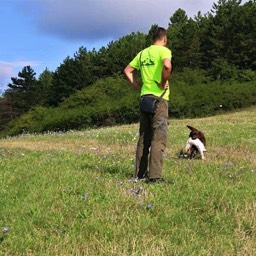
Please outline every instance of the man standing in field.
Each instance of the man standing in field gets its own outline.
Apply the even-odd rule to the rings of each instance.
[[[161,27],[157,27],[153,34],[153,44],[147,48],[138,53],[125,69],[124,72],[134,89],[140,90],[141,99],[144,97],[149,97],[157,99],[160,99],[153,114],[151,113],[141,111],[140,118],[139,139],[137,144],[136,159],[136,175],[138,179],[147,178],[147,182],[159,182],[164,181],[162,177],[163,161],[163,156],[167,141],[167,129],[168,111],[169,89],[168,79],[172,69],[171,61],[172,53],[166,46],[167,40],[167,30]],[[142,79],[142,86],[136,82],[134,75],[134,70],[140,70]]]

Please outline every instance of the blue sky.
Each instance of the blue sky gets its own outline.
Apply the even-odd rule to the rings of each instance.
[[[1,37],[0,48],[0,91],[4,91],[11,80],[10,77],[17,77],[19,72],[25,66],[29,65],[34,69],[38,76],[46,68],[54,72],[67,56],[73,56],[80,46],[84,46],[89,50],[98,49],[102,46],[106,46],[111,40],[115,40],[132,32],[147,32],[153,23],[162,26],[167,27],[169,19],[178,8],[184,9],[189,17],[194,17],[200,10],[202,14],[206,14],[212,7],[214,0],[113,0],[0,0],[0,33]]]

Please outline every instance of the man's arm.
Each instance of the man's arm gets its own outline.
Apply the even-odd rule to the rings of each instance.
[[[139,90],[141,89],[141,85],[139,85],[136,81],[134,77],[134,74],[135,68],[131,67],[133,66],[128,65],[124,70],[124,72],[129,81],[134,89]]]
[[[160,88],[164,89],[168,89],[168,84],[167,82],[172,70],[172,67],[171,60],[167,58],[166,57],[163,61],[162,77],[161,82],[159,85]]]

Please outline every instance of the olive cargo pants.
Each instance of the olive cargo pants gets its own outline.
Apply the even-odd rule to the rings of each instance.
[[[155,114],[150,114],[141,112],[140,117],[139,139],[137,144],[136,157],[136,176],[140,179],[146,176],[150,179],[161,178],[162,174],[163,164],[163,157],[164,151],[166,147],[167,141],[168,102],[162,99],[158,104],[156,109]]]

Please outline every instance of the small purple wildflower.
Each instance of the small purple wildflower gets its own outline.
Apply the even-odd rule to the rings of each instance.
[[[131,187],[130,192],[132,195],[136,194],[136,190],[132,188]]]
[[[9,231],[9,227],[6,226],[2,228],[2,232],[5,233],[7,233]]]
[[[140,191],[144,190],[143,189],[143,187],[138,188],[140,189],[134,189],[132,188],[130,189],[131,193],[130,191],[131,195],[135,195],[139,197],[143,196],[140,194]]]
[[[88,198],[88,194],[84,194],[82,197],[83,200],[84,198],[84,200]]]
[[[146,208],[148,209],[152,209],[153,205],[151,204],[147,204]]]

